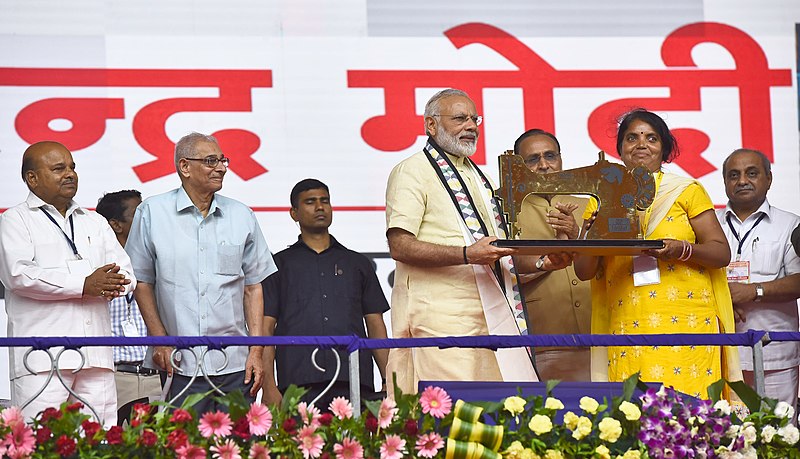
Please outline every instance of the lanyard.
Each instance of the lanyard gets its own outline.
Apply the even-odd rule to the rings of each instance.
[[[726,219],[729,227],[733,235],[738,242],[737,256],[736,260],[738,261],[741,257],[742,248],[747,238],[750,234],[755,228],[763,219],[767,215],[764,213],[762,213],[750,229],[744,235],[741,240],[739,235],[734,228],[730,218],[730,214],[728,214]]]
[[[52,223],[57,226],[64,236],[77,259],[81,260],[82,258],[78,252],[76,245],[74,242],[74,228],[73,215],[71,214],[68,219],[70,224],[71,232],[71,238],[67,235],[54,218],[46,209],[42,207],[41,209]]]
[[[134,295],[132,292],[127,294],[126,293],[125,297],[127,304],[127,316],[126,320],[131,323],[133,322],[132,315],[132,303],[134,299]]]

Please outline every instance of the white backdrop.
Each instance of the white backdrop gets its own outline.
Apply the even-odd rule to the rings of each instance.
[[[671,170],[699,178],[719,206],[726,202],[719,166],[728,153],[741,146],[761,149],[774,159],[774,183],[769,198],[774,205],[800,214],[796,23],[800,23],[800,1],[687,0],[666,6],[652,0],[633,6],[587,0],[552,2],[508,1],[502,8],[475,1],[420,2],[291,0],[177,1],[44,1],[1,0],[0,5],[0,159],[0,210],[22,202],[27,192],[19,175],[21,154],[30,142],[47,139],[60,140],[72,148],[80,176],[78,202],[91,208],[104,192],[136,187],[146,197],[175,187],[178,183],[171,166],[172,142],[191,131],[218,132],[223,148],[233,161],[222,192],[254,207],[271,248],[276,252],[295,241],[298,230],[288,216],[288,192],[298,180],[314,176],[330,185],[335,214],[332,232],[347,246],[373,255],[386,293],[393,264],[387,257],[383,215],[385,181],[393,165],[420,149],[424,142],[421,114],[426,100],[441,87],[459,86],[476,98],[485,120],[477,161],[496,179],[496,155],[512,147],[514,139],[527,128],[553,129],[562,143],[565,169],[595,162],[598,150],[613,144],[614,116],[639,104],[661,113],[683,141],[684,154]],[[0,397],[7,396],[7,380],[0,380]]]

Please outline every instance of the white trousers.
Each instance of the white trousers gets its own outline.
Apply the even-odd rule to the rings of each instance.
[[[99,422],[107,429],[117,424],[117,400],[114,374],[113,370],[101,368],[87,368],[73,374],[71,370],[61,370],[65,382],[72,390],[94,408],[100,418]],[[59,408],[61,404],[65,402],[73,403],[79,401],[70,394],[55,374],[43,392],[23,409],[23,415],[29,420],[48,407]],[[49,372],[44,372],[33,375],[27,375],[16,378],[11,381],[11,402],[13,406],[19,406],[34,396],[45,383]],[[92,411],[85,406],[81,411],[93,417]]]

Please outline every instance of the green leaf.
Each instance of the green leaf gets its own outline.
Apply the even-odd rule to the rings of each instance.
[[[552,390],[562,381],[558,380],[548,380],[546,383],[546,392],[548,396],[552,393]]]
[[[639,372],[636,372],[625,380],[623,383],[623,389],[621,397],[623,401],[630,401],[633,396],[635,390],[641,381]]]
[[[180,408],[184,409],[188,409],[192,407],[201,401],[209,397],[212,391],[208,391],[203,393],[198,393],[192,394],[186,397],[184,401],[181,405]]]
[[[736,381],[732,382],[728,381],[727,383],[740,399],[747,407],[752,414],[760,410],[761,406],[761,397],[749,386],[742,381]]]
[[[218,396],[214,397],[217,402],[227,407],[230,415],[232,419],[238,419],[243,416],[249,411],[250,403],[244,396],[241,390],[236,389],[223,396]]]
[[[378,417],[379,412],[382,401],[378,400],[365,400],[364,403],[365,406],[369,411],[371,413],[376,417]]]
[[[290,385],[284,392],[281,402],[280,410],[283,412],[291,412],[297,405],[300,399],[307,391],[307,389],[298,387],[294,385]]]
[[[721,395],[726,383],[724,378],[715,382],[708,386],[707,391],[710,400],[715,403],[721,399]]]

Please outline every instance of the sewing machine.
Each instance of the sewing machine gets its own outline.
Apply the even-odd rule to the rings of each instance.
[[[652,203],[655,192],[655,184],[652,176],[647,169],[641,166],[628,170],[625,166],[607,161],[603,151],[599,152],[599,158],[595,165],[546,174],[540,174],[530,171],[524,163],[523,158],[510,150],[499,157],[500,187],[497,192],[511,232],[511,238],[516,239],[520,232],[517,223],[523,200],[530,194],[559,195],[592,195],[599,203],[598,212],[593,225],[584,238],[591,240],[633,240],[626,244],[638,247],[645,246],[662,247],[663,243],[659,241],[644,242],[637,211],[644,211]],[[560,241],[567,244],[578,241]]]

